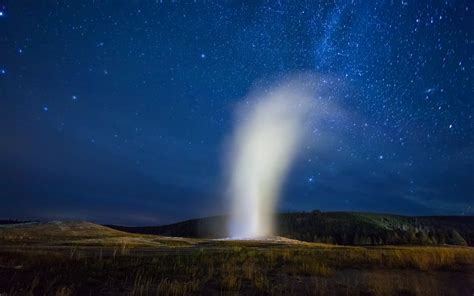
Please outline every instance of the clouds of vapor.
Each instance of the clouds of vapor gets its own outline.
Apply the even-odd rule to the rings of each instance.
[[[295,157],[307,130],[307,121],[314,112],[314,105],[312,101],[313,88],[306,83],[305,79],[310,77],[301,78],[288,80],[275,86],[271,90],[251,95],[245,100],[246,104],[239,109],[238,118],[233,135],[228,163],[230,169],[229,190],[231,202],[231,217],[229,223],[229,236],[235,238],[255,238],[273,235],[273,216],[276,206],[281,185]]]

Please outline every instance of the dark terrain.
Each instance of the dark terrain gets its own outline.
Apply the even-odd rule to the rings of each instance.
[[[131,233],[87,222],[71,222],[53,221],[46,222],[8,223],[0,226],[0,295],[358,295],[472,295],[474,291],[474,248],[467,246],[437,245],[424,245],[347,246],[325,243],[306,242],[277,236],[255,241],[173,237],[150,234]],[[305,226],[298,231],[288,227],[294,235],[306,235],[308,229],[313,233],[325,233],[309,227],[326,227],[332,231],[341,230],[347,231],[340,234],[334,232],[330,239],[347,238],[354,224],[345,222],[358,220],[356,228],[359,234],[372,229],[378,231],[396,223],[405,223],[398,227],[427,227],[408,224],[415,219],[423,220],[424,225],[449,231],[456,229],[460,236],[465,232],[461,229],[470,223],[471,218],[414,218],[395,216],[348,213],[312,213],[308,214],[285,214],[280,216],[296,224],[286,223],[290,226]],[[130,229],[136,231],[152,230],[169,231],[174,229],[191,231],[223,217],[193,220],[170,226]],[[380,233],[368,232],[368,237],[376,237]]]
[[[312,211],[314,212],[290,213],[281,214],[277,216],[278,227],[277,235],[308,242],[318,242],[345,245],[460,245],[474,246],[474,216],[423,216],[415,217],[387,214],[348,212],[328,212]],[[128,227],[109,225],[113,228],[130,232],[148,234],[197,238],[220,238],[226,236],[226,216],[216,216],[207,218],[195,219],[168,225],[141,227]]]

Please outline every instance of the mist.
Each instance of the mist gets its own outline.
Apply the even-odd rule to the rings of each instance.
[[[232,238],[246,238],[251,239],[268,237],[274,235],[274,216],[277,206],[281,188],[285,178],[298,152],[301,148],[307,130],[307,122],[314,110],[312,99],[313,88],[306,81],[310,77],[282,80],[271,88],[251,93],[237,110],[237,116],[231,141],[230,152],[227,159],[228,168],[230,172],[228,183],[228,190],[230,199],[231,213],[228,225],[228,235]]]

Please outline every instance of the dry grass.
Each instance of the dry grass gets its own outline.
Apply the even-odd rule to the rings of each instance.
[[[90,237],[81,238],[77,236],[68,240],[58,238],[48,245],[35,240],[34,247],[15,245],[10,241],[10,247],[0,248],[0,294],[15,295],[74,295],[103,294],[148,295],[232,294],[311,295],[351,295],[359,293],[370,295],[438,295],[460,295],[474,292],[474,249],[465,247],[348,247],[320,244],[287,242],[277,243],[257,242],[207,241],[163,238],[154,236],[122,235],[115,234],[104,238]]]

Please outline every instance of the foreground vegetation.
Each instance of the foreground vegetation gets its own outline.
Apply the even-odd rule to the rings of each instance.
[[[467,247],[395,246],[359,247],[300,242],[282,239],[263,241],[238,241],[181,239],[147,235],[130,234],[91,224],[60,224],[56,225],[38,225],[0,231],[0,294],[13,295],[230,295],[238,294],[251,295],[471,295],[474,291],[474,249]]]

